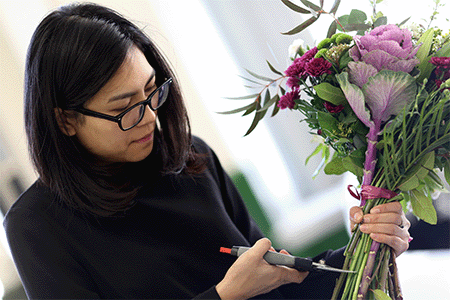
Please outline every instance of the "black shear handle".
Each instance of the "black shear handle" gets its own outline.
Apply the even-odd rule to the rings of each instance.
[[[295,263],[294,268],[300,271],[313,271],[314,269],[312,260],[307,258],[296,257],[295,259]]]

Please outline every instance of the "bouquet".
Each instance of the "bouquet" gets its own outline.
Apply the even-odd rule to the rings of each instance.
[[[412,24],[409,28],[404,25],[407,20],[399,24],[388,24],[386,16],[376,10],[377,0],[372,1],[373,15],[369,20],[363,11],[352,10],[350,14],[335,18],[340,1],[336,0],[329,13],[323,10],[323,0],[319,6],[305,0],[301,0],[305,8],[286,0],[280,0],[289,8],[301,14],[311,14],[310,18],[286,34],[297,34],[318,20],[321,15],[327,14],[333,17],[326,38],[313,47],[303,48],[302,42],[298,40],[291,46],[291,65],[283,72],[278,71],[268,62],[269,69],[278,77],[268,78],[248,71],[254,78],[248,80],[260,86],[258,93],[233,99],[254,99],[250,104],[226,113],[244,112],[244,116],[254,113],[253,121],[246,134],[251,133],[271,107],[273,116],[283,109],[300,112],[308,125],[312,134],[320,137],[321,142],[310,156],[322,155],[322,162],[319,167],[327,174],[338,175],[349,171],[358,177],[361,191],[351,194],[360,199],[365,214],[374,206],[392,201],[400,201],[405,209],[426,222],[436,225],[437,219],[431,196],[437,191],[445,191],[443,182],[437,173],[443,170],[445,181],[450,182],[450,35],[435,27]],[[375,242],[356,228],[346,249],[344,268],[355,271],[355,274],[342,274],[337,283],[333,298],[340,296],[344,299],[365,299],[369,297],[380,299],[401,299],[402,295],[396,269],[394,252],[386,245]],[[431,19],[435,17],[441,4],[439,0],[434,0],[435,9]]]

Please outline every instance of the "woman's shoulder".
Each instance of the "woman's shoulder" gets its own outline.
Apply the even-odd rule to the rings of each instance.
[[[201,138],[197,136],[193,135],[195,136],[192,136],[192,145],[197,153],[201,153],[205,154],[211,152],[212,152],[212,150],[208,144]]]
[[[12,222],[18,222],[25,217],[30,217],[33,215],[42,215],[49,206],[56,198],[55,194],[52,193],[49,188],[44,185],[37,180],[17,199],[9,209],[4,219],[4,223],[5,225]]]

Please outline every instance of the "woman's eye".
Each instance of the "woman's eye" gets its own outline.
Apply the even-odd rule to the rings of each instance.
[[[155,89],[156,91],[156,86],[152,86],[150,87],[146,89],[145,88],[145,92],[149,94],[153,92]]]
[[[128,106],[124,106],[126,107],[116,108],[111,111],[118,113],[120,113],[127,109]]]

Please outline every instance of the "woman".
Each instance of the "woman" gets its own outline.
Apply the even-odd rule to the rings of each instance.
[[[206,298],[241,299],[253,297],[282,298],[322,298],[331,296],[336,274],[299,272],[293,269],[268,264],[261,258],[271,247],[248,213],[236,189],[224,171],[212,150],[201,139],[191,137],[189,123],[176,78],[154,44],[134,25],[112,10],[94,4],[79,4],[63,7],[47,16],[37,28],[31,42],[27,59],[25,89],[25,114],[30,153],[40,178],[14,204],[5,218],[4,223],[14,260],[29,298]],[[375,240],[390,244],[399,255],[408,248],[409,226],[398,202],[378,207],[378,211],[364,217],[366,230]],[[238,259],[220,253],[219,248],[233,245],[254,246]],[[343,259],[342,250],[323,253],[314,259],[325,259],[328,265],[339,267]],[[362,222],[362,213],[359,208],[351,208],[352,222]]]

